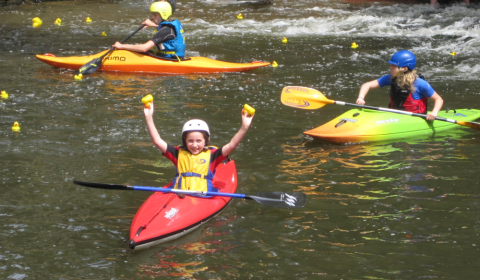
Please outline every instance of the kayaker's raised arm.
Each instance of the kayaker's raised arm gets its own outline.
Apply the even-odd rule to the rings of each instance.
[[[233,152],[240,143],[244,136],[248,130],[253,118],[253,114],[252,116],[248,116],[248,112],[246,111],[242,111],[242,125],[240,129],[228,144],[224,145],[222,149],[222,153],[224,156],[228,156],[231,152]]]
[[[153,120],[154,106],[153,102],[151,102],[149,107],[144,106],[144,111],[147,127],[148,130],[153,143],[164,153],[166,152],[167,148],[167,144],[160,136],[157,129],[156,128]]]

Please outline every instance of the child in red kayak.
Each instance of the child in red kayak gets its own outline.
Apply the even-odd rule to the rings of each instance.
[[[219,191],[213,187],[212,182],[216,167],[230,154],[235,150],[248,130],[254,116],[249,116],[246,112],[242,112],[242,125],[240,129],[229,143],[220,148],[210,146],[210,133],[208,125],[203,120],[195,119],[187,121],[183,127],[182,132],[182,146],[173,146],[164,141],[160,136],[156,128],[153,120],[154,106],[152,101],[149,108],[145,106],[144,111],[147,127],[153,143],[162,151],[164,156],[171,160],[177,169],[172,187],[175,188],[196,191]]]
[[[389,108],[404,110],[410,112],[423,114],[427,113],[427,99],[434,101],[434,107],[432,111],[427,114],[426,120],[434,120],[437,116],[443,104],[443,99],[435,91],[428,82],[418,75],[415,69],[416,63],[416,58],[414,54],[406,50],[402,50],[395,53],[389,61],[391,74],[386,75],[378,79],[366,83],[362,85],[356,103],[360,105],[364,105],[366,96],[369,90],[389,85],[391,86],[390,95],[390,100]]]

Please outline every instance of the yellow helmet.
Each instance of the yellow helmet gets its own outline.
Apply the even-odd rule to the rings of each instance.
[[[150,7],[150,12],[158,12],[161,16],[163,20],[167,20],[172,14],[172,9],[171,5],[167,2],[165,1],[161,1],[159,2],[154,2]]]

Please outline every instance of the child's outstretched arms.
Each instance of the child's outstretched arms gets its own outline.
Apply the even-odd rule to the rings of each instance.
[[[227,156],[236,149],[236,148],[240,143],[244,136],[248,130],[253,118],[253,114],[252,116],[248,116],[248,114],[246,111],[242,111],[242,125],[240,129],[236,134],[231,140],[229,143],[224,146],[223,145],[222,152],[223,156]]]
[[[148,109],[145,105],[144,110],[144,111],[147,127],[148,130],[153,143],[164,153],[165,153],[167,148],[167,144],[160,136],[156,128],[153,120],[154,106],[153,102],[151,102],[149,107]]]

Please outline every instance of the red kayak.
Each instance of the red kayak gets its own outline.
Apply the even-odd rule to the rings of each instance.
[[[228,197],[214,196],[206,198],[196,196],[186,195],[183,198],[175,193],[166,193],[156,192],[149,197],[140,208],[136,214],[132,222],[130,232],[130,248],[135,250],[147,248],[157,244],[171,241],[189,233],[193,231],[224,210],[230,202],[232,198]],[[224,193],[235,193],[237,188],[237,173],[234,161],[231,160],[218,166],[214,177],[212,181],[214,186]],[[172,186],[170,184],[164,187]]]

